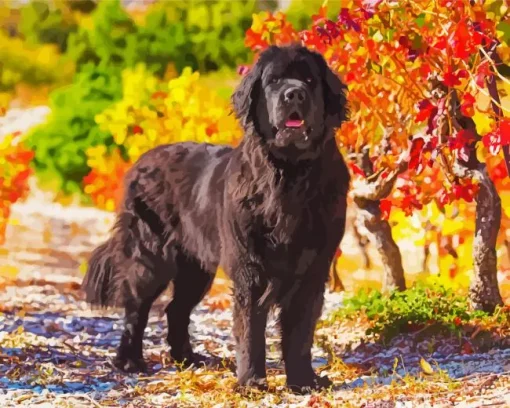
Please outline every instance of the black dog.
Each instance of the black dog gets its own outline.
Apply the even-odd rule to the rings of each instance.
[[[263,53],[233,95],[234,109],[245,130],[245,137],[237,148],[205,144],[181,143],[158,147],[144,154],[126,176],[124,204],[118,216],[112,237],[93,252],[83,285],[88,302],[104,306],[121,306],[125,308],[125,327],[116,359],[117,366],[127,371],[144,370],[142,339],[152,303],[172,281],[174,286],[173,298],[166,310],[168,321],[168,339],[173,360],[187,364],[197,363],[199,357],[192,352],[188,331],[191,312],[211,286],[217,267],[221,265],[234,283],[234,333],[237,346],[237,373],[239,385],[266,387],[265,355],[265,331],[268,309],[273,306],[279,307],[282,336],[282,347],[288,385],[295,390],[304,391],[329,385],[329,379],[316,376],[312,368],[311,350],[316,322],[320,315],[330,264],[344,233],[349,173],[334,139],[334,130],[346,119],[345,87],[328,67],[322,56],[299,46],[270,47]]]

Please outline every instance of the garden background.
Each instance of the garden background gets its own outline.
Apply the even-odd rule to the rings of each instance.
[[[180,1],[58,0],[36,1],[4,0],[0,2],[0,378],[1,406],[116,406],[120,403],[135,406],[285,406],[360,406],[365,403],[398,403],[477,406],[509,403],[510,205],[510,66],[510,24],[508,1],[426,0],[403,1],[357,0],[303,1],[208,0]],[[228,367],[233,355],[228,282],[220,270],[212,291],[195,312],[192,334],[197,350],[224,360],[221,368],[177,372],[166,354],[163,311],[168,294],[157,304],[147,329],[146,354],[151,372],[145,376],[127,376],[113,370],[109,362],[120,335],[119,313],[91,310],[82,300],[79,287],[90,251],[106,238],[122,193],[122,176],[143,152],[160,144],[191,140],[235,145],[243,135],[231,111],[230,95],[259,52],[271,44],[283,44],[297,40],[321,53],[348,86],[351,117],[337,133],[338,144],[347,159],[353,176],[347,234],[334,260],[332,278],[314,350],[315,364],[335,381],[334,389],[307,397],[292,396],[284,390],[276,326],[269,326],[270,393],[244,399],[236,393],[224,393],[235,381]]]

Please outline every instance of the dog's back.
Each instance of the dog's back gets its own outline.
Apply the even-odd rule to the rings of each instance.
[[[176,251],[182,251],[197,258],[206,270],[214,270],[219,261],[220,251],[216,215],[223,198],[223,174],[231,151],[230,147],[186,142],[157,147],[142,155],[126,175],[124,200],[110,238],[93,252],[83,284],[87,302],[103,307],[124,305],[135,297],[144,297],[140,290],[150,293],[157,291],[175,277],[175,264]]]

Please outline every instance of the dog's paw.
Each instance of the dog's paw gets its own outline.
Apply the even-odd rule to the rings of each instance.
[[[288,382],[287,386],[293,393],[302,395],[311,393],[315,391],[320,391],[329,388],[333,384],[326,375],[322,377],[315,375],[311,381],[303,382],[294,382],[290,383]]]
[[[244,396],[246,396],[254,392],[266,392],[268,389],[268,384],[266,378],[257,377],[253,377],[248,379],[242,384],[236,384],[234,391],[239,393]]]
[[[147,372],[147,366],[143,358],[134,359],[132,358],[121,357],[117,356],[113,362],[114,366],[123,371],[127,373]]]
[[[201,366],[206,366],[208,361],[207,357],[200,354],[195,353],[191,353],[184,356],[172,356],[172,360],[178,368],[183,369],[187,369],[192,367],[197,368]]]

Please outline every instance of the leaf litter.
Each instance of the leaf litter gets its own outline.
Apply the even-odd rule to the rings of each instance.
[[[89,252],[105,237],[112,222],[110,214],[88,208],[35,204],[29,201],[13,208],[20,221],[9,227],[6,247],[0,254],[0,264],[15,268],[18,273],[0,276],[0,406],[35,406],[82,407],[115,406],[138,407],[158,406],[173,407],[295,407],[474,406],[510,404],[510,348],[492,348],[483,352],[463,353],[456,338],[426,339],[406,335],[398,336],[385,346],[364,333],[368,323],[360,319],[319,325],[313,350],[314,366],[321,374],[327,374],[335,383],[332,389],[306,396],[293,395],[286,391],[283,365],[280,359],[279,332],[275,319],[271,320],[267,330],[268,378],[270,393],[253,392],[247,399],[234,392],[235,376],[232,370],[234,355],[229,281],[219,277],[209,294],[193,313],[190,331],[195,349],[217,363],[214,367],[180,371],[170,362],[166,340],[165,308],[169,293],[164,294],[154,307],[144,337],[144,354],[150,371],[146,374],[127,375],[113,368],[111,362],[121,335],[122,315],[118,310],[92,310],[84,301],[79,289],[85,261]],[[327,292],[323,315],[324,319],[342,304],[343,294]],[[51,233],[43,238],[35,231],[41,224],[52,225]]]

